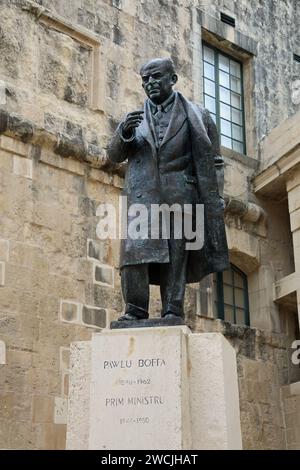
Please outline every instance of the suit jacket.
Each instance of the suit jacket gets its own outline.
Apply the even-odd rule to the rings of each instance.
[[[180,204],[181,208],[185,204],[204,204],[205,220],[205,241],[202,249],[189,252],[187,268],[187,282],[197,282],[211,272],[221,271],[229,268],[227,243],[223,215],[223,205],[220,198],[223,182],[223,160],[219,152],[218,135],[216,127],[207,110],[187,100],[177,91],[169,125],[159,149],[156,148],[151,125],[149,101],[144,102],[144,119],[131,139],[124,139],[122,135],[122,127],[124,120],[120,123],[108,147],[108,156],[111,161],[117,163],[128,160],[123,196],[127,196],[128,207],[132,204],[143,204],[150,214],[152,204]],[[156,264],[169,262],[168,239],[151,239],[151,220],[149,216],[148,238],[135,240],[129,237],[121,241],[120,267],[133,264],[154,263],[150,272],[150,283],[159,285],[159,271],[155,268]],[[127,213],[127,225],[137,216]]]

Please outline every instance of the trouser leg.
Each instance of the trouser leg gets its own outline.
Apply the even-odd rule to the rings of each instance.
[[[125,313],[129,313],[139,318],[148,318],[149,296],[149,264],[141,264],[139,265],[132,265],[123,267],[121,271],[121,281],[123,297],[126,304]]]
[[[183,318],[184,314],[184,300],[186,281],[186,273],[188,252],[185,250],[186,240],[179,240],[171,239],[169,242],[169,250],[170,262],[165,264],[161,264],[160,271],[160,280],[161,278],[160,286],[162,305],[162,317],[169,313],[172,313]]]

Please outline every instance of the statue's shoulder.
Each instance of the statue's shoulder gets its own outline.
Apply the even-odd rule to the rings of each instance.
[[[201,118],[205,121],[206,121],[210,114],[208,110],[203,106],[201,104],[197,103],[191,101],[186,98],[180,93],[180,95],[181,99],[185,102],[185,106],[189,109],[193,111]]]

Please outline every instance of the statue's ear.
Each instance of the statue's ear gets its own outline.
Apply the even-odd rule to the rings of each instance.
[[[173,74],[171,78],[173,86],[174,85],[177,83],[178,79],[178,78],[177,74]]]

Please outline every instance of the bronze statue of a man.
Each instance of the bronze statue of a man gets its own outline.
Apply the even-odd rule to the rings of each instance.
[[[171,59],[159,58],[147,62],[141,69],[142,86],[148,98],[145,102],[143,110],[128,113],[118,127],[109,145],[108,156],[111,161],[117,163],[128,160],[128,164],[123,195],[128,197],[128,207],[133,204],[144,204],[149,211],[153,204],[179,205],[184,210],[185,205],[190,205],[194,208],[198,203],[204,206],[204,245],[198,250],[186,250],[186,237],[177,238],[172,231],[174,222],[168,239],[161,237],[151,238],[149,229],[149,236],[141,239],[126,238],[121,241],[121,279],[123,296],[126,304],[125,312],[118,321],[148,319],[149,293],[149,284],[156,284],[160,286],[162,305],[161,317],[171,319],[184,316],[183,304],[186,284],[199,281],[209,273],[226,270],[229,266],[228,253],[223,214],[224,205],[223,194],[223,160],[220,155],[218,134],[215,124],[207,110],[189,101],[179,92],[172,90],[178,79]],[[126,221],[130,223],[130,210]]]

